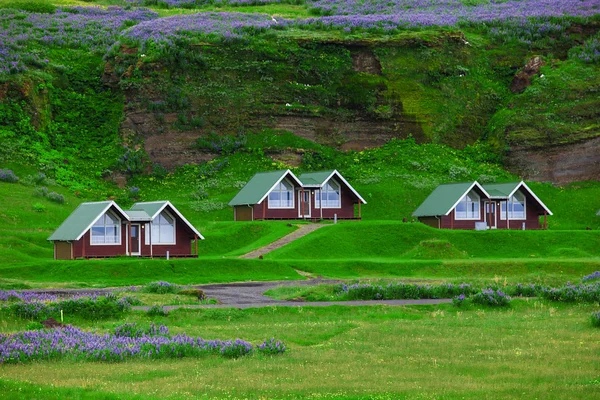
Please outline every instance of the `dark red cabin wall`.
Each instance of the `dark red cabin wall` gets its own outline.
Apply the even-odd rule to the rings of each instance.
[[[543,227],[540,223],[540,216],[544,216],[544,210],[534,198],[528,192],[524,191],[521,193],[524,193],[526,198],[526,220],[509,220],[509,229],[521,229],[524,221],[526,225],[526,229],[540,229]],[[507,229],[507,220],[498,220],[499,229]]]
[[[191,243],[194,238],[194,234],[190,232],[184,222],[174,213],[170,212],[176,219],[176,245],[170,245],[152,244],[152,256],[166,256],[166,252],[169,251],[170,256],[185,255],[192,255],[192,248]],[[148,224],[148,228],[142,228],[141,245],[141,256],[151,256],[150,245],[145,245],[145,230],[150,228]]]
[[[322,208],[322,217],[325,219],[332,219],[336,213],[338,218],[354,218],[354,204],[359,203],[358,199],[346,185],[340,182],[341,188],[341,208]],[[320,218],[321,214],[321,209],[315,206],[315,191],[311,189],[311,208],[312,218]]]
[[[121,224],[121,245],[92,245],[90,242],[90,235],[91,231],[89,230],[84,234],[80,240],[73,242],[73,252],[74,258],[89,257],[100,257],[109,256],[126,255],[126,240],[128,240],[126,232],[126,224]],[[85,252],[84,250],[85,245]]]
[[[526,220],[500,220],[500,206],[498,206],[497,229],[521,229],[524,221],[526,225],[526,229],[541,229],[540,218],[544,214],[544,210],[528,192],[524,192],[526,199]],[[478,220],[456,220],[454,217],[455,213],[454,210],[447,216],[441,216],[441,228],[450,229],[467,229],[475,230],[475,222],[486,222],[486,216],[484,215],[485,205],[483,199],[480,204],[481,210],[481,218]],[[495,201],[499,204],[499,200]]]
[[[484,214],[485,206],[483,201],[480,202],[480,209],[481,211],[479,220],[455,220],[455,210],[452,210],[450,214],[446,216],[441,216],[441,227],[448,229],[461,229],[474,230],[476,222],[484,222],[485,218]]]

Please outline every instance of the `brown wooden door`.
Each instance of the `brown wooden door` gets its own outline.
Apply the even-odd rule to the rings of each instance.
[[[485,202],[485,220],[487,224],[488,229],[496,229],[497,227],[496,202]]]
[[[132,224],[131,227],[131,251],[132,255],[139,255],[140,253],[140,225],[136,224]]]
[[[311,192],[309,191],[300,191],[299,194],[299,217],[302,218],[310,218],[311,216]]]

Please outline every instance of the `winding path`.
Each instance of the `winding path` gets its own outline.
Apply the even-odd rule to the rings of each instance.
[[[316,230],[329,225],[321,224],[311,223],[304,225],[299,225],[299,228],[293,232],[275,241],[268,245],[252,251],[243,255],[239,257],[248,259],[257,258],[274,250],[284,246],[293,241]]]

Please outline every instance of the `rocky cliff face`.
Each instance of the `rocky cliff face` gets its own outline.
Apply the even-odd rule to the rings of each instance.
[[[520,175],[525,179],[537,181],[548,181],[559,184],[565,184],[573,182],[589,180],[600,181],[600,137],[581,141],[576,143],[531,149],[532,148],[514,148],[509,152],[506,165],[508,169]]]

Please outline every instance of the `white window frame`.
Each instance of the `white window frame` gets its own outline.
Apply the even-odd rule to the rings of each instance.
[[[476,221],[481,220],[481,200],[479,195],[475,191],[471,190],[471,191],[464,195],[460,200],[455,207],[454,212],[454,220],[471,220]],[[466,201],[467,206],[466,217],[459,217],[457,211],[458,205],[468,197],[472,202]],[[473,204],[477,202],[477,217],[468,217],[469,213],[469,204]],[[474,196],[477,200],[475,201],[471,198]]]
[[[268,208],[271,209],[295,209],[295,195],[294,186],[288,179],[284,178],[269,192],[267,196]],[[277,190],[281,185],[285,186],[284,182],[288,184],[292,188],[289,190],[291,193],[291,200],[292,206],[275,206],[271,204],[270,195],[275,191],[279,191],[280,196],[279,203],[281,205],[281,194],[289,192],[287,190],[285,191]]]
[[[107,210],[92,226],[90,229],[90,245],[95,246],[120,246],[122,243],[122,222],[120,218],[116,214],[110,210]],[[107,214],[108,214],[114,218],[118,221],[116,225],[119,228],[117,229],[118,235],[118,242],[110,243],[93,243],[93,229],[100,220],[105,218]],[[106,240],[106,224],[104,220],[104,240]]]
[[[315,208],[320,209],[320,208],[327,209],[338,209],[342,208],[342,189],[341,184],[334,180],[335,179],[330,179],[323,187],[323,188],[315,191]],[[321,191],[328,186],[331,181],[333,184],[338,186],[338,206],[325,206],[321,207],[322,193],[326,194],[330,192],[329,190]],[[324,203],[328,203],[327,199]]]
[[[507,218],[507,209],[508,211],[508,220],[520,220],[522,221],[527,219],[527,200],[525,195],[521,191],[517,191],[507,200],[501,202],[501,206],[500,219],[505,221]],[[523,217],[514,217],[514,205],[515,201],[520,203],[514,196],[518,194],[523,197]]]
[[[158,236],[158,240],[160,240],[160,233],[157,235],[152,234],[152,245],[175,245],[177,239],[176,222],[176,218],[169,212],[165,209],[154,219],[158,221],[160,214],[164,213],[173,220],[173,236],[174,242],[158,242],[156,236]],[[160,232],[160,225],[153,223],[151,224],[145,224],[145,245],[150,245],[150,239],[151,229],[158,225]]]

